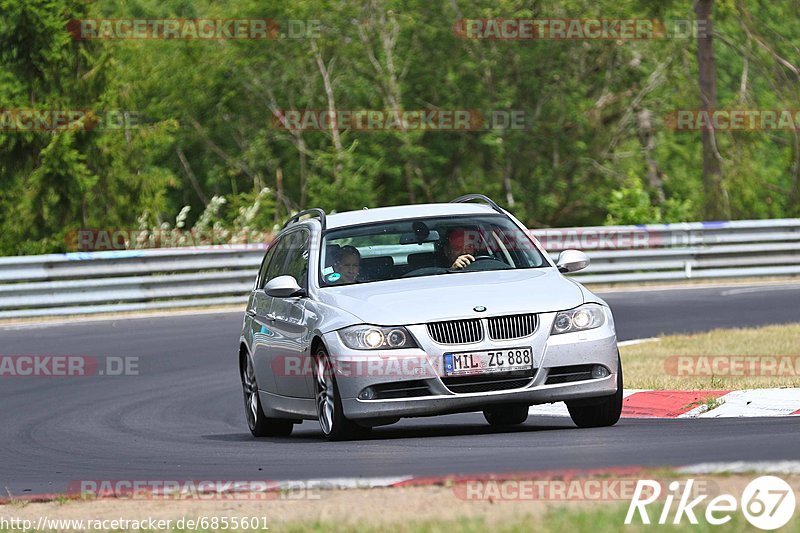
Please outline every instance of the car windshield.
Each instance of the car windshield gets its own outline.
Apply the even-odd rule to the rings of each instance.
[[[415,277],[494,270],[525,269],[550,266],[525,232],[504,215],[463,216],[436,217],[353,226],[326,232],[320,252],[320,285],[324,287]]]

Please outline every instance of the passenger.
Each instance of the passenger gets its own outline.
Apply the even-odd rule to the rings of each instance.
[[[360,271],[360,265],[361,257],[358,249],[350,245],[342,247],[338,252],[334,264],[334,269],[340,276],[336,283],[341,284],[352,283],[356,282],[358,276]]]

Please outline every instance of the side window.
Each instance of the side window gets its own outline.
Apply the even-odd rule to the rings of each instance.
[[[289,241],[291,240],[292,234],[281,237],[273,246],[274,253],[270,261],[266,271],[266,275],[262,281],[262,289],[268,281],[283,274],[283,269],[289,249]]]
[[[268,267],[273,256],[275,255],[276,243],[273,243],[268,249],[265,254],[264,258],[261,265],[257,279],[257,289],[262,289],[266,283],[267,279],[266,276]]]
[[[288,247],[288,256],[286,261],[286,265],[282,274],[294,276],[301,288],[308,289],[309,244],[309,233],[303,229],[292,234],[290,243]]]

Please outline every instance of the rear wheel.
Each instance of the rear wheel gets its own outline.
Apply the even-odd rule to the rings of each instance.
[[[503,405],[490,408],[483,411],[484,416],[486,420],[490,425],[499,427],[517,425],[524,423],[527,419],[529,410],[528,404],[513,404],[511,405]]]
[[[314,373],[316,389],[316,407],[319,424],[325,438],[332,441],[347,440],[368,433],[371,428],[360,426],[345,417],[343,411],[341,399],[336,381],[327,353],[323,347],[318,347],[314,357]]]
[[[582,428],[603,427],[612,426],[617,423],[621,415],[623,400],[623,378],[621,361],[618,356],[617,390],[616,393],[610,396],[598,399],[597,401],[587,404],[586,401],[566,402],[571,417],[573,421],[577,426]]]
[[[259,397],[254,368],[250,357],[245,354],[245,362],[242,366],[241,373],[246,418],[251,432],[255,437],[282,436],[286,436],[290,435],[293,429],[293,421],[271,418],[267,418],[264,414]]]

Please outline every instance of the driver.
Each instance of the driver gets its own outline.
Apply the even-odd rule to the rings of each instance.
[[[463,228],[454,228],[449,231],[444,248],[444,252],[447,259],[451,264],[449,268],[456,269],[463,269],[475,261],[475,258],[479,236],[477,231]]]

